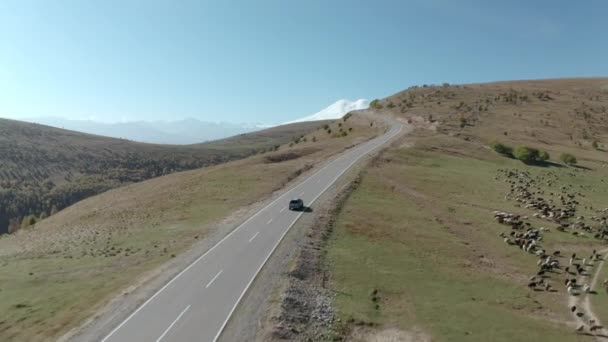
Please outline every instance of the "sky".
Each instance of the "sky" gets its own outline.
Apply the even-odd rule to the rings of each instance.
[[[141,1],[115,0],[93,1],[2,0],[0,4],[0,116],[17,119],[47,116],[104,121],[167,120],[191,117],[211,121],[242,122],[281,122],[316,112],[339,99],[382,98],[413,85],[449,83],[466,83],[518,79],[608,76],[608,2],[599,0],[478,1],[426,0],[397,1],[267,0],[243,1],[219,0]]]

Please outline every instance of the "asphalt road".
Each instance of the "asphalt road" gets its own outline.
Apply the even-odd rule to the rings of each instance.
[[[314,209],[313,202],[357,161],[387,142],[401,131],[402,125],[392,121],[390,130],[383,135],[351,149],[328,162],[325,166],[302,182],[290,189],[251,217],[182,271],[151,297],[101,341],[103,342],[172,341],[215,341],[220,335],[237,305],[258,273],[291,227],[303,213],[291,211],[287,208],[289,200],[293,198],[302,198],[306,206]]]

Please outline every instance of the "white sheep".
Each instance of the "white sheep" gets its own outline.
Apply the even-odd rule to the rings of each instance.
[[[591,287],[587,284],[586,283],[583,287],[583,291],[586,293],[590,293],[591,291]]]

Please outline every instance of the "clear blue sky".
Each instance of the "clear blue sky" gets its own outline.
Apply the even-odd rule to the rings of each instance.
[[[454,1],[450,0],[384,1],[277,0],[235,1],[153,1],[47,1],[5,0],[0,3],[0,116],[16,118],[54,116],[112,121],[124,119],[165,119],[189,117],[236,122],[279,122],[315,112],[341,98],[371,98],[383,97],[415,84],[448,82],[459,83],[514,79],[591,76],[608,76],[608,1]]]

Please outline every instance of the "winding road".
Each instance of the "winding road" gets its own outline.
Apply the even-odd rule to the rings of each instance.
[[[352,148],[328,162],[320,169],[297,185],[287,190],[272,202],[244,222],[173,278],[111,331],[101,342],[176,341],[216,341],[219,337],[235,309],[257,275],[291,227],[305,213],[289,211],[287,207],[289,200],[293,198],[302,198],[306,206],[310,206],[344,173],[359,160],[385,144],[401,132],[402,124],[390,120],[390,129],[383,135]]]

